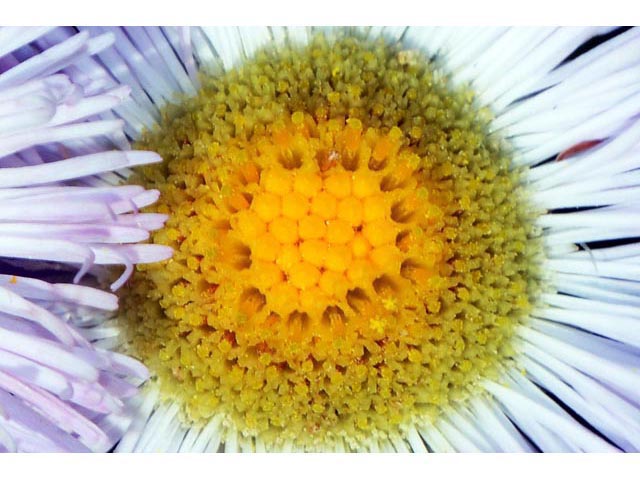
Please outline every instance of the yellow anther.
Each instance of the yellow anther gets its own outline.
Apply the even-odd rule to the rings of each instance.
[[[337,218],[345,221],[353,227],[361,225],[363,218],[363,206],[361,201],[354,197],[348,197],[341,200],[338,205],[337,212]]]
[[[304,113],[300,111],[295,111],[291,116],[291,120],[294,125],[302,125],[304,121]]]
[[[317,215],[326,220],[335,218],[336,213],[337,209],[337,201],[335,197],[327,192],[321,192],[312,199],[311,208],[311,212]]]
[[[409,134],[414,140],[418,140],[422,137],[423,133],[423,132],[422,128],[415,126],[410,129]]]
[[[352,227],[345,220],[339,219],[334,219],[327,222],[326,240],[330,243],[335,244],[341,244],[348,243],[352,239],[354,235],[354,231]]]
[[[397,126],[393,126],[390,130],[388,136],[394,143],[399,142],[399,140],[403,137],[403,133],[401,129]]]
[[[298,240],[297,223],[293,220],[289,218],[281,216],[282,217],[275,218],[269,225],[269,230],[278,241],[283,244],[287,244],[294,243]]]
[[[235,193],[228,198],[228,204],[232,211],[240,211],[249,208],[249,202],[245,196],[240,193]]]
[[[281,212],[281,198],[275,194],[266,192],[258,196],[252,201],[252,208],[263,221],[268,222],[279,216]]]
[[[348,118],[346,121],[347,126],[351,129],[358,131],[362,131],[362,122],[357,118]]]
[[[327,177],[324,181],[324,189],[335,197],[338,198],[344,198],[351,195],[352,182],[351,180],[351,172],[336,172]]]
[[[393,145],[391,141],[386,137],[381,137],[377,142],[374,148],[372,153],[372,157],[377,161],[381,161],[387,158],[387,157],[391,152]]]
[[[410,350],[407,357],[411,363],[420,363],[422,359],[422,355],[420,351],[421,350],[413,349],[411,350]],[[466,365],[462,365],[462,369],[464,372]],[[461,363],[469,362],[465,360]]]
[[[327,97],[328,101],[333,104],[338,103],[340,99],[340,93],[338,92],[332,92],[327,95]]]
[[[309,215],[299,219],[298,226],[299,237],[302,239],[319,239],[325,237],[326,227],[325,221],[317,215]]]
[[[309,212],[309,202],[305,196],[299,193],[294,192],[284,196],[282,200],[282,214],[287,217],[296,220],[303,218]]]

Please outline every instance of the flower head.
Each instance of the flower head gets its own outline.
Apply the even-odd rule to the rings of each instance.
[[[520,184],[531,199],[532,211],[540,211],[536,220],[519,218],[532,228],[524,245],[531,249],[537,232],[544,244],[544,259],[540,265],[542,290],[533,293],[534,269],[525,275],[525,291],[531,292],[534,306],[530,314],[526,313],[526,299],[520,315],[506,314],[507,323],[513,327],[511,339],[499,365],[499,377],[492,377],[488,370],[474,375],[472,394],[450,400],[434,417],[415,417],[399,435],[392,434],[382,438],[368,437],[369,445],[365,447],[337,439],[328,448],[370,448],[374,449],[489,450],[607,450],[614,447],[630,450],[637,449],[637,422],[626,423],[633,416],[635,395],[628,386],[637,380],[630,365],[636,364],[633,336],[616,332],[612,318],[605,313],[620,301],[632,301],[633,274],[625,272],[618,258],[633,258],[635,246],[607,247],[584,243],[635,235],[623,226],[617,227],[614,234],[597,227],[610,218],[616,226],[616,212],[631,212],[632,191],[620,189],[632,185],[631,173],[635,164],[630,153],[627,160],[611,160],[629,151],[637,143],[636,107],[629,102],[637,88],[637,83],[629,69],[634,61],[627,53],[637,35],[635,30],[623,33],[571,61],[564,61],[581,43],[595,35],[607,32],[589,28],[549,29],[378,29],[372,28],[358,34],[374,39],[382,37],[388,45],[400,41],[397,63],[409,69],[419,61],[421,51],[435,56],[437,62],[433,83],[449,78],[458,89],[467,84],[468,98],[480,116],[490,113],[486,146],[506,138],[511,145],[511,168],[526,167]],[[375,136],[375,117],[392,108],[394,96],[378,97],[380,110],[363,108],[357,100],[361,92],[349,92],[348,67],[340,64],[338,47],[332,53],[324,53],[311,39],[314,35],[308,29],[218,28],[191,29],[191,39],[197,64],[202,71],[213,74],[214,103],[203,101],[203,110],[192,110],[188,117],[199,128],[209,132],[210,138],[197,135],[186,125],[179,126],[180,110],[168,110],[168,121],[173,123],[179,136],[167,135],[156,143],[144,141],[162,152],[166,160],[176,155],[180,162],[168,162],[170,178],[180,182],[182,172],[197,176],[204,173],[196,170],[205,166],[190,158],[211,158],[210,177],[221,185],[220,202],[214,202],[219,213],[211,210],[211,219],[219,222],[226,234],[215,228],[209,233],[210,242],[202,244],[201,258],[188,260],[189,251],[182,242],[198,227],[191,221],[181,221],[173,225],[178,230],[162,237],[184,255],[186,264],[193,263],[184,273],[176,266],[175,272],[188,282],[174,284],[177,288],[165,294],[162,287],[152,287],[151,303],[156,297],[164,310],[146,317],[162,318],[166,315],[176,323],[162,321],[145,331],[147,353],[152,350],[153,338],[169,349],[173,348],[161,332],[166,328],[174,332],[177,341],[183,333],[188,344],[204,348],[202,339],[218,337],[205,329],[199,334],[189,334],[182,326],[203,317],[187,317],[194,299],[189,290],[191,269],[203,271],[203,263],[196,266],[194,261],[207,263],[213,269],[206,281],[215,286],[211,306],[218,301],[232,310],[215,307],[215,318],[230,327],[210,348],[221,347],[228,343],[232,353],[246,344],[247,335],[257,335],[269,348],[257,351],[257,358],[268,356],[270,361],[274,354],[264,334],[265,328],[257,325],[274,319],[284,323],[273,331],[282,336],[294,335],[294,341],[284,342],[291,347],[304,344],[304,338],[313,338],[317,323],[314,319],[328,317],[328,332],[340,324],[354,328],[354,322],[344,321],[352,314],[356,324],[364,318],[372,332],[383,331],[388,323],[377,321],[376,307],[354,309],[354,298],[328,313],[327,306],[340,300],[340,281],[322,283],[324,274],[338,269],[347,280],[343,294],[360,287],[348,283],[355,250],[367,253],[366,258],[371,260],[367,248],[372,242],[352,244],[362,226],[357,205],[343,211],[355,224],[343,230],[345,245],[351,247],[350,256],[346,252],[341,262],[337,256],[330,269],[323,251],[343,244],[338,241],[339,235],[328,241],[328,231],[332,218],[323,219],[321,215],[333,210],[331,205],[349,197],[349,190],[358,179],[352,172],[345,184],[332,193],[332,171],[322,171],[323,162],[314,160],[318,168],[309,173],[320,176],[321,183],[312,176],[305,191],[312,192],[315,183],[320,190],[307,205],[301,196],[295,203],[288,198],[296,193],[295,184],[297,176],[305,171],[305,156],[316,151],[308,146],[312,135],[302,142],[297,158],[295,146],[291,149],[292,157],[281,157],[280,164],[255,162],[256,178],[252,181],[242,174],[244,168],[282,138],[275,125],[282,124],[285,132],[292,131],[295,139],[295,125],[297,121],[312,131],[322,131],[324,118],[321,111],[325,100],[329,120],[334,116],[342,116],[336,125],[338,136],[349,132],[349,121],[357,120],[366,126],[362,130],[373,127],[368,134]],[[268,439],[226,413],[217,400],[204,409],[216,412],[208,423],[197,423],[189,427],[189,417],[193,420],[194,410],[187,407],[187,420],[180,411],[179,404],[160,400],[160,407],[156,410],[149,404],[144,416],[149,415],[148,430],[141,426],[146,422],[141,415],[138,432],[148,432],[141,444],[137,438],[138,433],[130,433],[121,449],[137,449],[172,448],[184,450],[217,449],[223,444],[225,450],[275,448]],[[269,104],[269,82],[261,77],[259,68],[250,59],[261,46],[275,44],[276,54],[270,65],[278,66],[278,52],[290,62],[291,67],[275,68],[281,84],[274,85],[276,98],[280,98],[284,106],[283,113],[265,121],[266,129],[256,158],[250,144],[241,145],[250,140],[256,124],[244,108],[256,100],[261,107]],[[214,376],[198,373],[200,358],[213,358],[202,349],[189,354],[186,344],[171,352],[181,352],[182,371],[172,371],[182,386],[190,383],[184,379],[193,374],[198,379],[195,389],[201,393],[216,390]],[[364,274],[360,279],[373,288],[360,297],[365,305],[379,302],[380,309],[390,311],[402,304],[407,288],[386,298]],[[308,44],[319,65],[325,60],[326,70],[317,70],[308,81],[309,70],[289,52]],[[399,127],[409,145],[419,137],[422,126],[415,130],[416,138],[412,138],[411,126],[406,117],[393,120],[393,112],[382,133],[386,135],[394,125]],[[329,143],[326,165],[336,166],[336,183],[341,185],[337,178],[344,170],[349,171],[349,162],[335,161],[346,153]],[[490,251],[500,253],[505,231],[487,229]],[[391,248],[382,264],[374,262],[377,268],[387,266],[395,273],[394,261],[401,265],[405,259]],[[571,410],[597,429],[607,441],[591,433],[566,413],[566,408]],[[175,442],[153,440],[152,435],[161,435],[160,424],[176,433]],[[502,210],[494,207],[481,207],[493,218],[517,211],[512,206]],[[633,308],[626,308],[615,317],[617,322],[634,321]],[[465,267],[445,254],[442,259],[458,275]],[[238,408],[243,409],[242,403],[265,400],[259,392],[256,397],[237,395]],[[160,390],[169,389],[169,380],[162,375],[163,368],[157,362],[154,368],[161,380]],[[408,107],[425,99],[423,91],[418,98],[411,98],[412,90],[403,89]],[[482,317],[494,307],[491,303],[472,301]],[[145,277],[170,279],[166,272],[145,269]],[[445,128],[444,138],[449,142],[460,141],[455,130]],[[433,200],[429,196],[416,203],[418,219],[422,215],[419,211]],[[276,448],[298,448],[305,442],[285,441]],[[458,307],[469,301],[464,289],[458,289]],[[313,210],[313,202],[321,202],[321,191],[328,193],[324,207]],[[472,325],[473,315],[468,312],[462,315],[462,327]],[[227,150],[234,147],[235,138],[241,139],[238,156]],[[170,144],[184,134],[184,143],[177,150]],[[376,238],[383,237],[394,229],[376,229]],[[223,320],[228,314],[244,326],[239,327]],[[454,198],[468,208],[463,192],[458,192]],[[317,101],[304,103],[305,94],[314,99],[314,88],[318,88]],[[367,82],[366,67],[353,70]],[[160,177],[151,173],[145,173],[149,182],[160,182]],[[513,281],[497,289],[523,288]],[[607,53],[617,52],[617,62],[609,63]],[[487,181],[487,169],[481,169],[479,181]],[[617,406],[615,412],[602,406],[613,401]],[[613,95],[608,87],[609,83],[622,88]],[[224,238],[239,240],[240,244],[226,245]],[[429,273],[416,285],[423,286],[425,279],[439,277]],[[220,377],[223,382],[231,382],[235,374],[231,372],[227,377]],[[303,371],[295,363],[286,365],[295,372]],[[395,245],[401,253],[404,243],[396,238]],[[237,100],[228,103],[224,95],[237,96]],[[229,128],[216,124],[218,118],[228,123]],[[192,62],[185,62],[184,72],[190,72]],[[565,209],[578,206],[585,211],[573,212]],[[383,269],[372,272],[375,283]],[[600,95],[598,102],[588,102],[592,95]],[[408,215],[417,212],[410,207],[402,210]],[[435,297],[418,293],[426,302]],[[306,248],[305,243],[315,241],[314,248]],[[174,353],[164,352],[163,359],[169,359]],[[394,168],[394,175],[401,178],[402,164],[399,172]],[[217,396],[204,394],[202,398],[211,400]],[[291,270],[286,265],[290,256],[293,260]],[[165,197],[171,203],[177,192]],[[219,252],[218,261],[211,261],[215,256],[213,250]],[[372,398],[377,402],[382,396],[373,393]],[[314,214],[325,222],[313,222]],[[330,335],[319,335],[321,339],[336,338]],[[393,281],[384,284],[393,291]],[[290,81],[288,71],[297,72]],[[486,266],[479,270],[480,275],[488,271]],[[621,286],[625,293],[612,291]],[[186,112],[195,104],[187,102]],[[439,118],[431,117],[430,121],[437,124]],[[220,397],[231,403],[233,397]],[[364,92],[365,104],[371,99]],[[205,252],[208,245],[213,249],[211,253]],[[290,399],[286,396],[281,399],[285,404]],[[338,418],[344,420],[349,417],[338,414]],[[263,94],[256,93],[261,87],[265,89]],[[240,298],[239,303],[233,302],[230,298]],[[322,285],[327,285],[328,292],[323,291]],[[359,397],[353,393],[350,398],[354,400]],[[230,72],[223,76],[220,69]],[[296,222],[297,230],[292,227],[292,221]],[[548,397],[546,392],[550,392],[556,397]],[[337,113],[343,104],[344,112]],[[424,155],[420,164],[425,167]],[[186,434],[183,442],[177,439]],[[177,49],[183,56],[185,49]],[[328,85],[326,89],[321,84],[326,81]],[[555,156],[560,161],[550,162]],[[200,185],[200,181],[187,185]],[[218,326],[210,326],[215,332]]]
[[[181,399],[189,422],[202,423],[223,414],[243,436],[256,436],[270,448],[280,448],[288,442],[305,449],[330,449],[339,442],[359,450],[400,435],[410,424],[433,417],[453,399],[467,396],[480,370],[486,375],[504,359],[513,327],[529,308],[529,296],[535,289],[534,258],[537,244],[521,221],[527,211],[516,189],[517,173],[509,171],[507,157],[496,147],[481,141],[482,124],[475,119],[466,92],[451,92],[419,54],[341,34],[335,39],[317,35],[308,46],[269,50],[227,74],[204,80],[200,93],[142,139],[143,148],[160,151],[166,162],[143,170],[139,182],[162,191],[157,210],[171,215],[166,228],[153,235],[153,242],[171,245],[177,253],[168,263],[144,267],[123,293],[128,338],[135,352],[157,373],[163,394]],[[479,205],[490,205],[502,214],[490,219]]]
[[[121,190],[156,187],[161,195],[156,213],[129,213],[157,221],[145,230],[161,227],[160,215],[168,215],[167,227],[152,233],[152,245],[117,248],[86,242],[91,253],[106,251],[126,265],[146,258],[124,252],[148,252],[158,260],[157,244],[173,246],[174,259],[140,267],[123,298],[125,305],[110,346],[135,354],[149,366],[152,378],[143,392],[127,404],[137,412],[117,451],[252,451],[270,449],[609,451],[639,449],[637,302],[637,232],[629,223],[637,211],[638,82],[635,49],[639,30],[620,31],[586,53],[574,52],[582,43],[610,29],[587,28],[529,29],[375,28],[318,34],[306,28],[133,28],[113,29],[114,45],[108,48],[104,29],[86,29],[95,39],[87,51],[98,56],[78,58],[64,73],[98,97],[103,86],[129,85],[133,97],[115,107],[129,137],[162,155],[165,163],[141,168]],[[50,143],[59,137],[77,149],[77,136],[108,126],[102,122],[82,122],[88,130],[56,130],[37,140]],[[76,32],[56,29],[41,40],[71,45]],[[82,262],[65,257],[45,259],[85,264],[82,274],[94,259]],[[141,240],[112,229],[119,242]],[[153,157],[133,153],[124,156],[145,163]],[[31,145],[25,135],[7,147]],[[14,386],[7,405],[21,396]],[[18,59],[29,60],[29,48]]]

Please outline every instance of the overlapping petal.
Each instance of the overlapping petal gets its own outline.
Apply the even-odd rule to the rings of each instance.
[[[97,53],[113,43],[114,34],[95,35],[62,29],[9,27],[0,29],[0,163],[0,389],[0,451],[108,451],[118,441],[131,421],[131,408],[124,403],[138,392],[137,386],[149,375],[144,365],[105,348],[118,333],[105,324],[105,312],[117,310],[117,298],[98,289],[74,284],[46,282],[50,277],[75,275],[75,284],[87,274],[100,274],[96,265],[123,265],[126,271],[112,286],[114,290],[125,282],[136,263],[163,260],[171,255],[169,248],[136,244],[147,239],[149,231],[162,227],[164,216],[139,213],[139,209],[157,200],[157,192],[121,185],[130,167],[160,161],[159,155],[149,152],[123,152],[129,145],[123,131],[124,122],[110,113],[126,100],[130,89],[82,72],[83,66]]]

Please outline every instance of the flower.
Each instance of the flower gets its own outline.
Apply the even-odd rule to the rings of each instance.
[[[452,398],[433,418],[423,418],[381,438],[373,436],[361,449],[405,451],[521,451],[582,451],[639,450],[640,442],[638,383],[637,294],[637,232],[629,223],[636,217],[636,153],[639,140],[637,60],[633,48],[639,34],[636,28],[618,34],[582,54],[570,56],[575,49],[595,35],[607,34],[609,29],[587,28],[532,29],[370,28],[359,34],[402,44],[397,63],[412,65],[415,49],[433,56],[441,67],[434,71],[436,80],[450,72],[452,82],[462,88],[468,83],[475,106],[493,113],[487,142],[506,138],[513,147],[512,166],[526,168],[523,181],[534,208],[543,212],[534,220],[544,244],[541,290],[536,292],[532,312],[513,326],[512,352],[504,353],[497,377],[482,371],[473,382],[474,393],[459,401]],[[240,65],[263,45],[307,44],[312,40],[310,29],[254,28],[175,28],[116,28],[114,46],[97,53],[101,63],[92,64],[91,74],[116,79],[132,87],[132,99],[116,112],[125,122],[125,132],[135,139],[161,119],[160,111],[178,93],[192,97],[199,87],[196,68],[217,76]],[[249,451],[269,448],[260,436],[237,431],[237,424],[220,412],[207,422],[191,424],[184,419],[183,404],[161,394],[153,381],[136,400],[137,415],[115,450],[120,451]],[[269,181],[252,182],[270,195],[289,179],[276,171]],[[302,288],[318,276],[308,268],[295,283]],[[260,221],[277,217],[272,202],[266,202]],[[248,312],[270,297],[248,296]],[[338,436],[330,447],[337,450],[353,448]],[[139,269],[162,277],[163,265]],[[170,296],[184,295],[183,285],[171,285]],[[232,346],[238,339],[228,334],[218,344]],[[286,227],[274,250],[289,241]],[[294,441],[283,442],[278,449],[300,448]],[[245,223],[249,231],[261,224],[254,218]],[[239,196],[231,208],[242,211],[243,200]],[[285,117],[283,131],[295,134]],[[348,127],[341,123],[336,128],[347,136]],[[336,197],[352,186],[335,188]],[[103,34],[102,29],[88,29],[93,36]],[[271,259],[268,247],[264,249],[264,262]],[[323,228],[310,225],[311,236]],[[332,239],[353,233],[344,229]],[[169,232],[157,234],[176,242]],[[383,304],[394,309],[393,297]],[[158,299],[169,294],[151,291]],[[345,218],[354,219],[354,207]],[[122,343],[131,342],[125,331]],[[162,308],[178,308],[175,302]],[[378,322],[371,329],[385,328]],[[241,152],[253,145],[242,144]],[[239,171],[227,172],[231,179]],[[189,357],[185,365],[196,365]]]
[[[163,260],[171,251],[163,246],[132,244],[148,238],[148,232],[163,225],[164,215],[139,214],[137,210],[156,200],[158,192],[118,185],[131,167],[160,160],[153,152],[125,152],[128,144],[122,130],[123,122],[113,118],[108,109],[119,107],[128,94],[128,88],[86,73],[95,63],[91,56],[114,42],[112,33],[90,38],[88,34],[48,28],[6,28],[0,30],[3,57],[0,69],[0,196],[3,202],[0,217],[0,451],[109,451],[118,440],[133,418],[124,401],[137,393],[137,385],[149,375],[141,363],[107,348],[117,333],[105,318],[105,313],[117,309],[117,296],[77,283],[88,274],[99,275],[94,265],[125,265],[125,273],[111,285],[114,290],[125,282],[136,263]],[[73,284],[53,282],[68,279],[71,269],[78,269]]]

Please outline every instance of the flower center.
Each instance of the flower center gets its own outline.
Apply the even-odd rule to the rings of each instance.
[[[330,42],[319,36],[306,49],[284,48],[263,52],[240,69],[207,79],[199,96],[167,111],[161,128],[147,135],[140,146],[161,152],[166,163],[141,169],[137,180],[162,192],[157,211],[171,215],[165,228],[153,234],[153,241],[175,247],[174,259],[162,264],[140,266],[123,299],[124,324],[131,350],[154,369],[166,398],[178,398],[185,411],[185,421],[199,423],[222,417],[226,428],[274,447],[290,441],[304,448],[329,448],[338,439],[357,449],[372,439],[394,436],[410,423],[434,417],[452,402],[466,398],[480,374],[488,375],[510,356],[510,333],[527,311],[536,284],[533,258],[538,251],[525,205],[518,193],[518,174],[509,168],[509,159],[486,135],[467,91],[454,92],[434,66],[394,47],[347,37]]]
[[[288,341],[304,342],[314,357],[324,357],[334,349],[335,337],[345,335],[348,350],[362,349],[367,339],[381,340],[387,323],[401,325],[401,317],[395,318],[398,310],[421,303],[432,306],[438,303],[438,287],[445,285],[440,276],[445,274],[445,240],[441,232],[443,212],[430,200],[426,180],[419,172],[420,158],[401,144],[402,132],[396,128],[385,134],[371,127],[364,132],[361,122],[355,119],[316,122],[313,117],[296,111],[289,120],[273,124],[271,136],[235,145],[221,155],[233,165],[240,156],[242,164],[216,179],[225,186],[217,202],[213,191],[210,200],[220,208],[215,221],[202,223],[216,233],[212,240],[218,252],[213,269],[219,277],[217,293],[241,311],[232,329],[238,342],[267,350],[286,350]]]

